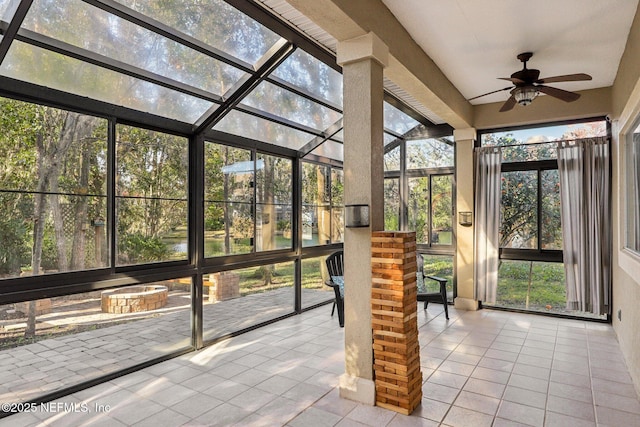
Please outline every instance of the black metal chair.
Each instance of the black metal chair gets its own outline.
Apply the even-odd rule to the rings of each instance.
[[[443,303],[446,319],[449,320],[448,310],[447,293],[446,287],[447,283],[447,279],[431,275],[425,275],[422,256],[417,253],[417,284],[418,290],[417,297],[417,301],[424,302],[424,310],[426,310],[429,302],[438,302]],[[439,291],[429,292],[426,287],[425,282],[426,279],[432,280],[438,282],[439,286]]]
[[[326,259],[326,263],[330,278],[325,283],[326,285],[331,287],[334,289],[335,299],[332,309],[331,316],[333,316],[337,306],[339,325],[344,328],[344,283],[343,279],[344,273],[344,262],[343,251],[341,250],[332,254]]]

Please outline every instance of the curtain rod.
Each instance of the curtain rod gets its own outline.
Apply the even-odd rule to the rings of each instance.
[[[587,139],[605,139],[609,140],[609,136],[595,136],[597,137],[578,138],[566,139],[550,141],[545,141],[530,143],[526,143],[503,145],[484,145],[481,147],[504,148],[530,146],[548,144],[555,144],[565,142],[570,142],[582,140]]]

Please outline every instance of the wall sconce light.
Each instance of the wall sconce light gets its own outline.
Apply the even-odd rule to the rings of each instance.
[[[459,224],[462,226],[471,226],[472,224],[473,213],[469,211],[461,211],[458,213],[459,219]]]
[[[364,227],[369,227],[369,205],[359,204],[357,205],[345,205],[345,227],[349,228]]]

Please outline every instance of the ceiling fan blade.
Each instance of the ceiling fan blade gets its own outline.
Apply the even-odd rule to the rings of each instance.
[[[582,73],[578,73],[576,74],[564,75],[544,78],[536,80],[535,83],[554,83],[558,82],[579,81],[585,81],[592,80],[592,77],[590,75]]]
[[[508,111],[512,109],[516,104],[517,101],[513,95],[511,95],[509,99],[505,102],[499,111],[502,112]]]
[[[496,93],[511,89],[514,87],[510,86],[505,88],[493,91],[468,99],[468,101],[469,101],[485,96]]]
[[[526,83],[525,81],[518,78],[511,77],[509,78],[499,78],[497,79],[504,80],[505,80],[513,82],[515,84],[522,84]]]
[[[537,85],[536,88],[541,92],[554,97],[562,100],[566,102],[572,102],[580,98],[580,94],[552,87],[541,85]]]

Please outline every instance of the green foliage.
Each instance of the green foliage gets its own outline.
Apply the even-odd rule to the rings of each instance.
[[[384,216],[385,230],[400,230],[399,217],[400,200],[399,187],[399,179],[395,178],[389,178],[384,180]]]
[[[58,254],[56,244],[56,240],[52,230],[45,230],[43,243],[42,254],[41,269],[46,270],[55,270],[59,269]]]
[[[15,217],[5,217],[0,222],[0,240],[2,243],[0,246],[0,274],[18,275],[22,266],[30,264],[30,250],[29,243],[27,239],[27,231],[24,222]]]
[[[291,221],[289,220],[279,220],[277,223],[277,230],[282,231],[291,231]]]
[[[224,229],[223,213],[223,209],[219,205],[215,204],[208,204],[205,208],[205,226],[206,230],[215,231],[219,231]]]
[[[160,238],[152,236],[148,236],[138,233],[121,235],[118,244],[118,249],[121,254],[128,254],[128,263],[149,262],[163,260],[167,259],[170,255],[171,251]]]

